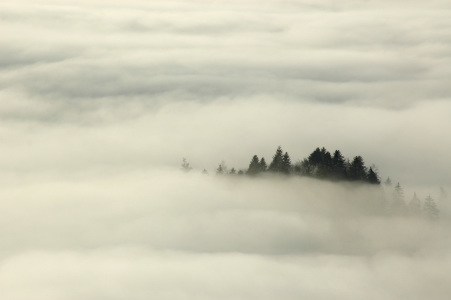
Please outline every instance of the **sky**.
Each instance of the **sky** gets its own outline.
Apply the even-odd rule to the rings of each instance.
[[[137,0],[73,1],[15,0],[0,3],[0,283],[0,299],[28,299],[40,294],[42,299],[149,299],[272,299],[276,298],[293,299],[442,299],[451,292],[445,278],[451,267],[449,236],[450,204],[440,198],[440,187],[451,194],[451,140],[448,133],[451,126],[451,2],[443,0],[423,1],[289,1],[141,1]],[[307,157],[315,148],[340,149],[345,157],[362,156],[368,166],[375,164],[383,181],[389,176],[404,187],[407,200],[416,192],[422,200],[429,194],[437,200],[443,216],[439,227],[411,220],[386,220],[357,213],[352,202],[341,205],[345,199],[360,199],[363,195],[338,185],[299,178],[285,182],[218,180],[213,174],[220,161],[238,169],[246,169],[254,153],[269,161],[279,145],[296,161]],[[189,175],[179,173],[183,156],[194,169]],[[211,176],[199,175],[205,167]]]

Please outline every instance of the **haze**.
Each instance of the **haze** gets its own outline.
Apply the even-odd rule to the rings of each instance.
[[[449,274],[451,267],[450,221],[451,101],[451,5],[449,1],[340,1],[137,1],[18,1],[2,1],[0,12],[0,299],[447,299],[451,293]],[[305,178],[238,178],[214,176],[218,163],[245,170],[254,154],[270,159],[280,144],[294,161],[305,158],[314,148],[340,149],[345,157],[363,156],[368,166],[375,164],[383,181],[388,177],[402,185],[408,202],[415,191],[422,201],[431,194],[440,209],[439,223],[404,217],[386,217],[373,213],[367,202],[382,189],[391,194],[387,186],[377,189]],[[194,169],[187,174],[179,170],[184,156]]]

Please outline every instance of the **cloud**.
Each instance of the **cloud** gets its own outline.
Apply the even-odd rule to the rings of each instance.
[[[34,96],[42,96],[46,101],[91,102],[98,99],[141,96],[140,101],[152,102],[153,97],[163,95],[171,102],[177,99],[210,101],[220,97],[245,97],[257,94],[271,95],[276,98],[301,99],[331,103],[348,103],[392,107],[408,107],[422,101],[440,99],[448,101],[449,92],[447,63],[450,44],[447,22],[450,18],[447,12],[441,9],[441,3],[433,3],[425,12],[415,5],[408,11],[397,9],[387,10],[384,3],[379,5],[348,2],[332,10],[327,3],[315,8],[299,8],[296,2],[287,2],[279,5],[269,2],[257,9],[253,1],[242,4],[230,3],[227,10],[218,4],[207,5],[203,2],[151,5],[136,1],[119,13],[119,2],[102,5],[65,3],[49,6],[34,4],[32,9],[22,9],[21,4],[6,5],[3,14],[2,38],[5,45],[2,64],[6,71],[0,82],[4,90],[15,92],[19,90]]]
[[[189,1],[18,1],[0,4],[0,178],[0,299],[150,299],[402,299],[444,299],[451,292],[446,281],[450,264],[450,205],[439,197],[439,186],[451,191],[448,165],[451,147],[449,139],[451,41],[449,0],[393,2],[387,1]],[[325,146],[330,152],[339,148],[346,157],[363,156],[367,165],[376,164],[383,179],[389,176],[404,187],[407,202],[415,191],[422,200],[429,194],[438,202],[442,217],[438,225],[407,218],[385,218],[369,211],[377,211],[379,191],[301,178],[221,179],[213,176],[215,167],[224,159],[229,167],[245,169],[254,153],[270,161],[278,144],[295,160],[304,158],[317,147]],[[188,175],[178,171],[183,156],[195,169]],[[205,167],[211,176],[199,175]]]
[[[193,298],[197,297],[232,299],[239,297],[271,299],[283,292],[291,300],[302,296],[343,299],[368,295],[375,299],[383,295],[395,299],[396,295],[441,298],[448,293],[449,285],[440,285],[449,267],[449,220],[445,218],[439,225],[411,219],[389,219],[368,213],[362,202],[371,203],[372,190],[306,179],[230,179],[168,171],[86,176],[78,181],[55,179],[41,183],[25,182],[2,189],[1,218],[8,226],[2,228],[2,254],[0,260],[0,275],[3,298],[24,299],[33,295],[50,299],[83,296],[90,299],[135,297],[139,299],[151,295],[158,297]]]

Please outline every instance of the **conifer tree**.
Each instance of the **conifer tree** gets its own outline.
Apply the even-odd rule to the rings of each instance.
[[[374,171],[372,167],[370,167],[370,168],[367,175],[367,181],[371,184],[380,184],[380,182],[378,174]]]
[[[310,165],[315,167],[322,163],[322,155],[321,151],[319,147],[318,147],[309,155],[308,160],[308,161]]]
[[[266,161],[265,161],[264,157],[262,157],[259,164],[260,172],[264,172],[266,171],[268,166],[267,165]]]
[[[285,174],[290,174],[292,166],[291,163],[291,159],[288,153],[286,151],[285,153],[282,157],[282,161],[280,173],[281,172]]]
[[[217,169],[216,170],[216,174],[219,175],[227,174],[228,170],[226,165],[224,161],[222,161],[219,165]]]
[[[346,170],[345,159],[341,153],[340,150],[336,150],[332,158],[333,170],[332,172],[335,179],[342,179],[346,178]]]
[[[313,176],[314,168],[309,162],[308,159],[304,159],[301,163],[301,174],[308,176]]]
[[[318,146],[308,157],[308,161],[311,167],[312,171],[311,174],[317,177],[323,178],[327,177],[329,171],[329,167],[332,163],[332,159],[329,152],[324,148],[324,147],[320,149]]]
[[[419,198],[417,196],[415,192],[413,196],[413,197],[409,203],[408,207],[410,215],[414,216],[415,217],[420,217],[421,215],[421,202]]]
[[[269,166],[268,171],[275,172],[281,172],[282,168],[283,160],[283,152],[281,147],[279,146],[276,151],[276,152],[270,165]]]
[[[330,178],[332,176],[333,168],[333,160],[331,155],[329,151],[327,151],[323,146],[322,152],[323,156],[323,160],[321,164],[320,165],[320,177],[326,178]]]
[[[404,198],[404,191],[399,182],[398,182],[394,189],[393,194],[393,196],[390,210],[392,214],[399,215],[405,215],[407,211],[407,210]]]
[[[313,168],[308,161],[308,159],[304,159],[304,160],[296,162],[293,167],[294,172],[298,175],[305,176],[312,176],[313,174]]]
[[[392,186],[392,182],[390,178],[391,177],[387,177],[386,181],[384,182],[385,186],[390,187]]]
[[[247,173],[247,174],[251,175],[255,175],[259,173],[260,171],[260,165],[259,160],[257,155],[254,155],[249,165],[249,167]]]
[[[438,220],[439,218],[439,211],[435,202],[430,195],[427,197],[426,198],[423,207],[423,215],[426,219],[433,220]]]
[[[349,168],[349,177],[350,179],[355,181],[360,180],[365,180],[367,176],[367,173],[366,168],[364,164],[363,158],[360,156],[355,156]]]

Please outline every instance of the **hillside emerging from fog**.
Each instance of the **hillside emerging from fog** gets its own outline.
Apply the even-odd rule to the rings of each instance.
[[[247,169],[241,169],[237,172],[235,168],[229,169],[223,160],[216,169],[216,175],[263,177],[279,176],[279,178],[288,178],[294,176],[307,177],[322,180],[327,180],[344,184],[350,188],[352,187],[370,185],[377,188],[367,189],[367,194],[362,196],[363,203],[353,203],[354,206],[365,207],[366,213],[394,216],[405,216],[435,220],[439,220],[439,210],[434,199],[429,194],[422,203],[415,192],[409,201],[405,200],[404,191],[399,182],[394,187],[389,176],[382,187],[380,177],[377,169],[374,165],[367,167],[362,156],[358,155],[351,160],[343,156],[340,150],[335,150],[332,155],[325,147],[315,149],[308,157],[293,163],[289,153],[283,151],[279,145],[268,166],[264,157],[253,156]],[[181,166],[182,171],[188,172],[193,169],[184,157]],[[441,198],[446,197],[446,192],[441,188]],[[208,174],[205,168],[202,174]]]

